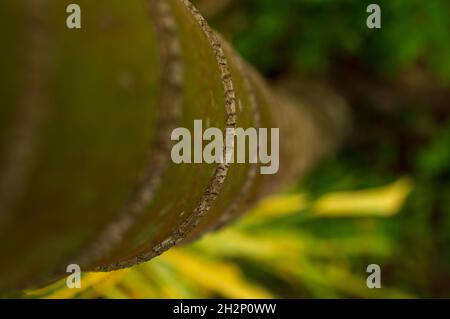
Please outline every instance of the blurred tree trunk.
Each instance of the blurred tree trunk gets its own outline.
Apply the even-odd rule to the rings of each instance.
[[[237,2],[234,0],[196,0],[191,2],[198,8],[202,15],[208,19],[218,14],[224,10],[228,7],[234,2]]]
[[[303,174],[325,154],[333,151],[339,144],[348,125],[348,118],[344,103],[327,90],[312,90],[300,96],[301,103],[271,91],[257,73],[245,64],[221,38],[213,32],[195,8],[186,0],[147,0],[133,1],[111,0],[78,0],[82,10],[82,29],[68,30],[64,22],[67,2],[43,0],[4,0],[0,13],[0,35],[5,49],[1,52],[0,67],[3,71],[0,81],[0,239],[0,290],[12,290],[46,283],[62,276],[68,264],[77,263],[86,271],[107,271],[131,266],[155,257],[177,244],[193,239],[236,218],[260,198],[287,185]],[[195,119],[202,119],[205,127],[232,128],[237,127],[280,128],[280,172],[275,175],[259,175],[259,164],[173,164],[170,157],[172,130],[177,127],[192,128]]]

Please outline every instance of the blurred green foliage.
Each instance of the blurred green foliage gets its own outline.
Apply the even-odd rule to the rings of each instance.
[[[81,289],[67,289],[64,279],[42,289],[25,292],[24,297],[59,298],[206,298],[212,297],[229,298],[244,298],[305,297],[324,298],[337,297],[396,298],[415,297],[409,292],[384,284],[381,289],[368,289],[365,282],[367,262],[371,260],[379,263],[392,257],[395,245],[390,238],[364,231],[373,224],[372,217],[382,218],[397,214],[411,190],[412,182],[406,178],[402,178],[384,187],[357,191],[331,193],[314,199],[307,193],[284,194],[271,197],[265,200],[233,226],[216,233],[210,234],[194,244],[172,250],[149,262],[130,269],[107,273],[84,274],[81,283]],[[310,226],[316,221],[334,220],[343,218],[351,219],[356,231],[320,235]],[[361,263],[351,261],[361,259]]]
[[[369,15],[366,11],[367,6],[375,1],[342,0],[244,0],[234,2],[230,10],[226,11],[214,21],[221,31],[228,35],[240,53],[263,71],[270,73],[293,68],[301,72],[322,72],[326,70],[335,56],[342,55],[353,55],[363,60],[367,66],[379,72],[391,74],[420,60],[439,75],[444,81],[450,81],[450,43],[449,39],[450,21],[450,2],[443,0],[422,1],[418,0],[376,1],[382,7],[382,29],[367,29],[366,20]]]
[[[366,253],[347,259],[357,270],[371,262],[380,262],[383,270],[383,282],[419,297],[450,297],[450,198],[450,101],[447,97],[439,106],[430,104],[435,93],[424,91],[430,102],[412,99],[408,105],[395,105],[395,109],[385,113],[369,106],[374,102],[357,99],[357,104],[352,105],[355,127],[353,133],[338,155],[323,162],[306,180],[299,183],[297,190],[308,191],[314,198],[330,192],[386,185],[401,176],[408,175],[416,182],[413,192],[400,214],[388,219],[373,218],[370,222],[349,218],[324,220],[314,219],[298,224],[299,232],[309,231],[319,240],[329,240],[331,244],[336,237],[349,238],[362,233],[389,241],[393,252],[386,258],[374,257]],[[409,69],[419,66],[431,75],[446,90],[450,92],[450,2],[445,0],[382,0],[378,1],[338,0],[244,0],[234,1],[212,20],[214,25],[227,36],[241,54],[268,76],[277,79],[286,75],[312,76],[325,79],[344,61],[355,61],[371,78],[387,83]],[[366,6],[371,3],[380,4],[382,11],[382,28],[371,30],[366,27]],[[337,248],[336,257],[341,253]]]

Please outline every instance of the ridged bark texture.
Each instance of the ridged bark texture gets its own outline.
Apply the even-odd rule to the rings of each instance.
[[[235,219],[260,198],[290,183],[339,143],[345,123],[344,106],[339,99],[327,93],[299,104],[273,93],[257,73],[245,64],[229,46],[208,25],[197,10],[186,0],[77,0],[83,12],[81,30],[68,29],[65,24],[67,1],[35,0],[3,0],[0,6],[0,37],[2,44],[0,55],[0,242],[0,290],[8,291],[47,283],[64,275],[67,264],[78,263],[85,271],[108,271],[131,266],[150,259],[183,242],[190,241]],[[196,119],[203,120],[204,128],[280,128],[280,172],[275,175],[260,175],[258,164],[174,164],[170,158],[172,130],[177,127],[192,128]]]

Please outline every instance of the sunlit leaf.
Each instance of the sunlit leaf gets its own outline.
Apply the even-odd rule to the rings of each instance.
[[[394,215],[398,213],[412,189],[413,185],[412,181],[407,178],[402,178],[389,185],[374,189],[342,192],[326,194],[313,205],[313,211],[315,216],[322,217],[356,217],[375,216],[386,217]]]

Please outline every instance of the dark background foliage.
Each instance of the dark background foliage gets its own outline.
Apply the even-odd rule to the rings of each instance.
[[[263,0],[232,1],[223,9],[211,17],[213,25],[223,33],[241,54],[276,84],[283,86],[287,79],[291,82],[317,81],[331,86],[348,99],[353,112],[354,128],[343,148],[334,158],[325,161],[299,186],[318,196],[331,191],[372,187],[390,182],[401,176],[410,176],[414,181],[414,189],[401,213],[390,219],[374,219],[369,231],[391,238],[395,244],[395,253],[382,262],[384,266],[384,280],[391,285],[403,288],[421,297],[450,296],[450,146],[450,2],[437,0],[377,1],[382,9],[382,28],[371,30],[366,27],[368,1],[296,0],[283,1]],[[359,232],[357,220],[317,220],[299,223],[302,230],[307,229],[320,237],[347,236],[353,232]],[[352,261],[356,265],[367,264],[368,259],[363,256]]]

